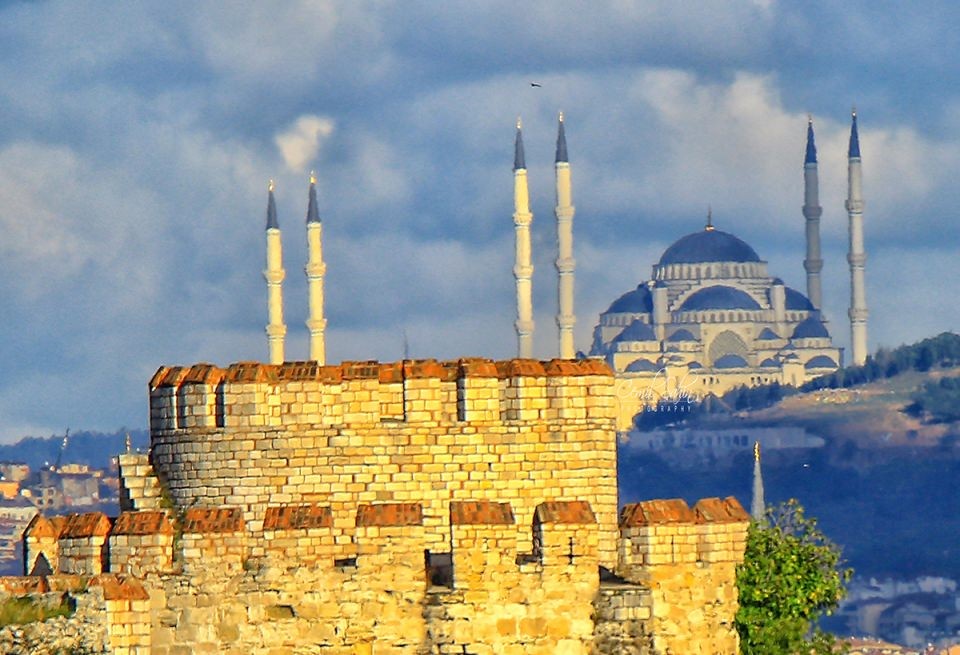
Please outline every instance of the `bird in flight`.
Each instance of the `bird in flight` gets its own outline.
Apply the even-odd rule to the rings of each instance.
[[[530,86],[533,87],[540,88],[543,86],[539,83],[535,82],[530,82]]]

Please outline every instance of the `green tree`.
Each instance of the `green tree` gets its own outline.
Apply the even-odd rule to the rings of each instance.
[[[737,576],[740,604],[736,619],[743,655],[783,655],[836,653],[841,646],[834,636],[823,632],[815,625],[819,616],[833,612],[846,593],[845,583],[851,578],[852,570],[843,566],[840,549],[817,528],[816,519],[807,517],[797,499],[767,509],[765,520],[752,523],[749,529],[744,563],[738,567]]]

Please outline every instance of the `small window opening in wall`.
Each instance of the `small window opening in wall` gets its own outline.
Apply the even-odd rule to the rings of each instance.
[[[433,586],[441,586],[451,588],[453,583],[452,566],[452,553],[432,553],[428,550],[425,550],[425,565],[429,584]]]
[[[569,536],[568,549],[568,556],[569,564],[573,565],[575,556],[574,553],[574,538]]]
[[[353,556],[355,557],[337,558],[334,559],[334,567],[342,569],[353,568],[357,568],[357,557]]]

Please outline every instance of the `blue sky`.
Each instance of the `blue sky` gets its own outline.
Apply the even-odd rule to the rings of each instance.
[[[838,344],[847,345],[846,146],[851,105],[858,108],[864,166],[870,347],[893,346],[958,327],[957,273],[960,160],[960,10],[949,3],[849,2],[460,2],[284,2],[6,2],[0,4],[0,291],[5,306],[0,323],[0,441],[81,428],[106,430],[147,425],[146,381],[159,365],[207,361],[220,364],[266,357],[263,231],[267,181],[274,177],[285,252],[288,359],[307,357],[304,219],[308,173],[316,168],[325,239],[329,360],[401,357],[406,331],[412,357],[509,356],[515,353],[511,166],[514,121],[522,114],[534,212],[536,352],[544,358],[556,353],[552,158],[558,109],[565,111],[575,202],[577,346],[586,349],[596,317],[615,297],[645,279],[665,246],[701,226],[710,204],[717,226],[745,238],[788,284],[803,289],[802,165],[806,115],[814,114],[820,159],[825,308]]]

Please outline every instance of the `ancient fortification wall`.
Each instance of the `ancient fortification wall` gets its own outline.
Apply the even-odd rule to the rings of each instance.
[[[78,624],[77,633],[114,653],[261,655],[329,654],[638,655],[737,654],[735,566],[743,557],[748,516],[735,499],[705,499],[691,509],[682,501],[649,501],[617,509],[612,377],[597,363],[466,360],[454,363],[348,364],[338,366],[238,364],[222,370],[208,365],[161,369],[151,382],[152,453],[120,455],[122,514],[114,519],[99,513],[35,519],[25,532],[25,569],[37,586],[61,579],[79,580],[76,593],[104,594],[102,620]],[[51,648],[56,630],[41,624],[39,648]]]
[[[600,362],[462,360],[458,362],[346,363],[338,366],[292,363],[275,366],[243,362],[223,370],[209,365],[160,369],[150,383],[152,458],[154,468],[176,506],[241,506],[248,529],[260,530],[268,504],[316,501],[330,508],[341,556],[351,556],[348,536],[359,503],[416,502],[423,505],[427,548],[442,549],[450,530],[448,507],[451,501],[479,499],[511,503],[520,525],[530,526],[536,504],[554,500],[585,500],[592,505],[601,527],[600,560],[609,567],[614,566],[617,513],[616,453],[612,373]]]

